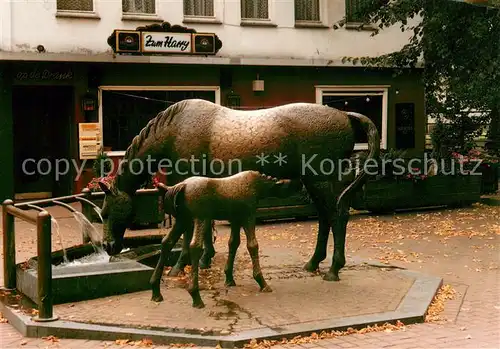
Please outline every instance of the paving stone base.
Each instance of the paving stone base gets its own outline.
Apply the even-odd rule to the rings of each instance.
[[[235,273],[236,287],[224,288],[223,263],[227,257],[223,253],[215,259],[211,270],[200,273],[200,281],[205,280],[201,294],[206,306],[202,309],[191,308],[191,298],[185,289],[186,279],[164,277],[162,285],[163,303],[150,302],[151,290],[55,306],[53,311],[60,319],[52,322],[34,322],[30,315],[7,304],[5,300],[0,304],[1,311],[13,326],[26,337],[39,337],[52,335],[62,338],[76,338],[108,340],[124,339],[137,340],[148,338],[157,343],[192,343],[197,345],[230,347],[241,346],[253,339],[257,340],[290,338],[328,330],[343,330],[349,327],[358,328],[373,324],[394,323],[399,320],[407,324],[423,321],[428,307],[442,282],[441,278],[401,269],[391,268],[386,265],[370,265],[358,261],[342,269],[340,282],[326,282],[319,276],[302,271],[298,264],[265,269],[265,276],[274,292],[261,294],[247,267]]]

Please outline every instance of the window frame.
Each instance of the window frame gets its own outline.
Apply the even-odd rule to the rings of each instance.
[[[215,103],[221,105],[221,93],[220,86],[148,86],[134,85],[130,86],[116,85],[104,85],[98,87],[98,119],[101,135],[102,144],[104,144],[104,138],[105,136],[103,128],[103,99],[102,92],[105,91],[213,91],[215,94]],[[125,156],[126,149],[122,151],[114,150],[105,153],[109,156]]]
[[[362,23],[367,24],[369,24],[364,22],[366,21],[355,21],[350,19],[349,16],[349,11],[348,11],[353,0],[346,0],[345,1],[345,11],[346,23]],[[359,0],[354,0],[355,1],[361,1]],[[364,0],[360,0],[362,1]]]
[[[194,15],[186,14],[185,0],[182,1],[183,7],[183,14],[184,18],[188,17],[189,18],[193,17],[194,18],[212,18],[216,17],[216,0],[213,0],[213,16],[199,15]],[[194,1],[199,1],[197,0],[191,0]]]
[[[184,1],[182,1],[182,5],[183,23],[193,23],[216,24],[222,24],[222,19],[224,16],[224,0],[214,0],[214,16],[200,16],[186,15],[184,11]]]
[[[246,18],[242,17],[242,11],[243,1],[254,1],[252,0],[239,0],[239,14],[241,22],[241,25],[248,25],[252,26],[253,25],[257,26],[261,25],[266,26],[275,26],[277,25],[273,24],[274,18],[274,1],[272,0],[266,0],[268,4],[268,18]]]
[[[121,9],[122,15],[129,16],[157,16],[158,12],[159,0],[141,0],[144,1],[153,1],[154,3],[154,10],[156,10],[152,13],[138,12],[125,12],[123,9],[123,0],[122,0],[121,7]]]
[[[297,1],[304,1],[302,0],[295,0],[293,1],[294,9],[294,22],[297,24],[316,23],[321,23],[323,19],[324,15],[324,11],[325,13],[323,6],[325,1],[323,0],[317,0],[318,2],[318,6],[319,16],[318,20],[303,20],[305,19],[297,20],[296,17],[295,7]]]
[[[377,25],[369,21],[353,21],[349,19],[348,13],[348,9],[350,4],[353,0],[345,0],[344,5],[345,3],[345,8],[344,15],[345,13],[346,24],[345,28],[348,29],[365,30],[370,31],[374,31],[378,30],[378,29]]]
[[[381,149],[387,149],[388,121],[388,98],[390,85],[315,85],[316,93],[316,104],[323,104],[323,96],[359,96],[382,95],[382,117],[381,124],[380,145]],[[356,143],[353,150],[368,150],[368,143]]]
[[[57,7],[57,0],[56,1],[56,10],[55,15],[56,17],[65,18],[83,18],[96,19],[100,19],[100,16],[98,14],[97,7],[97,2],[96,0],[92,0],[92,10],[88,11],[77,10],[73,10],[67,9],[69,10],[59,9]]]

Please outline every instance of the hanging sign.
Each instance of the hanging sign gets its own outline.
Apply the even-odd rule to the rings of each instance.
[[[99,123],[79,123],[79,145],[80,159],[93,159],[97,158],[101,148],[101,132]]]
[[[148,32],[142,32],[142,52],[153,53],[151,52],[162,53],[191,53],[192,49],[192,37],[191,33],[182,33]]]
[[[160,23],[162,24],[157,23],[146,26],[137,27],[136,30],[127,30],[115,29],[112,34],[108,37],[107,42],[115,53],[124,54],[155,55],[162,54],[166,55],[173,54],[202,55],[214,55],[222,48],[222,42],[215,33],[197,33],[194,29],[171,24],[167,22]]]

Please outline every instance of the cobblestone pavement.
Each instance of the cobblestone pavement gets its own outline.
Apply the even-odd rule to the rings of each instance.
[[[444,321],[406,326],[403,330],[354,334],[330,339],[312,340],[305,344],[286,344],[272,348],[408,348],[500,348],[500,289],[499,270],[500,208],[477,204],[470,208],[451,210],[445,209],[377,216],[354,212],[348,225],[347,252],[348,264],[351,257],[368,258],[442,277],[445,284],[451,285],[457,293],[455,299],[446,301],[443,314]],[[291,251],[301,256],[304,263],[310,256],[314,247],[317,223],[312,220],[262,224],[257,227],[263,269],[266,273],[266,265],[274,265],[278,259],[284,266],[291,261]],[[0,323],[0,348],[108,348],[128,347],[112,342],[24,338],[7,323]],[[26,224],[16,222],[17,261],[24,260],[36,254],[35,233]],[[54,213],[61,227],[61,233],[67,246],[80,243],[81,239],[69,214],[55,208]],[[222,252],[227,250],[228,228],[226,224],[219,224],[216,250]],[[326,272],[331,262],[332,243],[330,238],[329,255],[321,266],[321,272]],[[242,234],[242,243],[238,253],[237,262],[246,258],[245,240]],[[55,237],[54,249],[60,248]]]

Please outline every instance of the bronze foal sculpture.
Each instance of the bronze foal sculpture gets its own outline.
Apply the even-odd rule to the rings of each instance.
[[[131,197],[151,173],[134,169],[135,160],[146,162],[150,159],[158,161],[157,165],[165,164],[161,159],[167,159],[167,165],[176,170],[167,174],[168,182],[171,186],[191,176],[200,174],[206,177],[223,177],[245,170],[256,170],[278,178],[301,179],[318,212],[319,225],[315,251],[304,267],[308,271],[315,271],[328,254],[326,250],[330,228],[334,239],[333,259],[329,271],[323,276],[325,280],[339,280],[339,271],[345,264],[345,242],[349,205],[353,192],[363,184],[367,177],[366,171],[361,170],[349,185],[339,180],[339,165],[332,171],[325,171],[325,163],[338,165],[340,160],[349,158],[354,150],[356,129],[367,133],[369,152],[367,160],[379,158],[380,140],[377,128],[369,118],[357,113],[341,111],[321,104],[295,103],[267,109],[248,111],[233,110],[201,99],[187,99],[172,105],[152,119],[133,140],[127,150],[113,189],[107,188],[102,211],[104,222],[104,238],[106,249],[111,255],[119,253],[123,246],[123,236],[133,217]],[[194,164],[188,160],[193,158],[197,160]]]
[[[213,178],[193,176],[174,186],[159,185],[160,190],[164,191],[165,212],[171,214],[176,218],[173,228],[162,241],[161,254],[150,281],[152,288],[152,301],[159,302],[163,300],[160,290],[160,282],[165,263],[171,250],[183,233],[185,249],[189,249],[191,260],[191,283],[188,289],[193,301],[193,307],[200,308],[205,307],[199,292],[198,274],[199,261],[203,242],[212,237],[212,220],[229,220],[231,227],[230,238],[228,242],[229,255],[224,270],[226,277],[225,286],[235,286],[233,271],[235,258],[240,242],[240,231],[242,227],[246,236],[248,251],[251,257],[253,268],[253,276],[263,293],[272,291],[263,276],[259,259],[259,247],[255,232],[257,205],[259,199],[268,196],[283,197],[298,189],[297,183],[301,186],[300,181],[280,180],[261,174],[256,171],[244,171],[237,174],[223,178]]]

